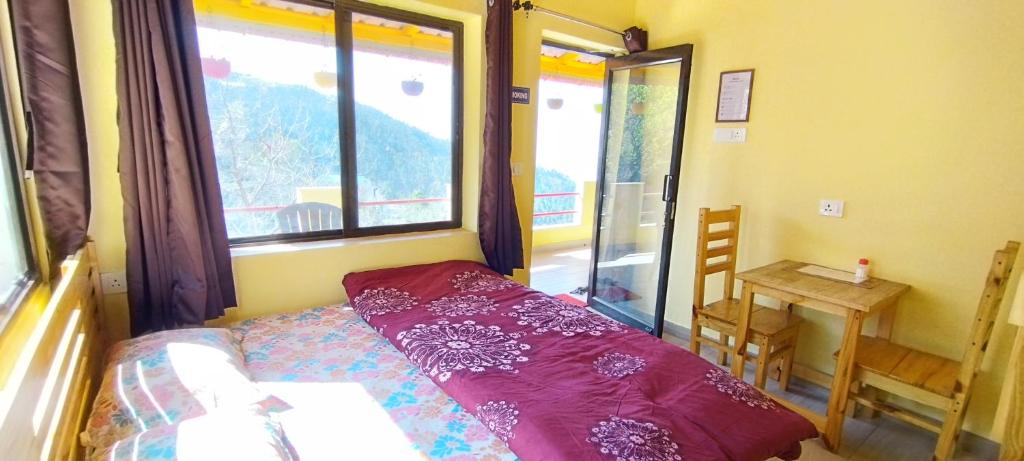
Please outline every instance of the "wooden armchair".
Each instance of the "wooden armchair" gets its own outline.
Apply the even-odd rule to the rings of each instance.
[[[933,460],[947,460],[952,456],[973,389],[973,383],[981,365],[1019,248],[1020,243],[1011,241],[1001,250],[996,251],[977,310],[966,351],[960,362],[892,343],[886,340],[867,336],[860,336],[856,350],[853,380],[862,390],[849,394],[854,402],[939,434]],[[910,411],[876,400],[874,396],[876,388],[945,411],[945,416],[941,426]]]
[[[735,336],[739,314],[740,301],[733,297],[739,236],[740,206],[734,206],[730,209],[713,211],[708,208],[701,208],[699,214],[696,265],[691,325],[691,351],[699,355],[702,344],[718,349],[718,361],[720,365],[726,365],[732,350],[729,344],[730,337]],[[753,308],[750,327],[750,343],[759,347],[758,355],[748,357],[756,361],[755,387],[764,388],[770,364],[778,363],[780,389],[787,390],[789,382],[801,318],[789,312],[790,305],[785,311],[755,304]],[[722,300],[705,305],[705,284],[707,277],[720,272],[725,274]],[[704,328],[718,332],[718,340],[703,335]],[[712,226],[726,225],[725,229],[712,231]],[[709,249],[709,245],[718,242],[724,243]]]
[[[280,233],[292,233],[339,229],[342,225],[341,208],[329,204],[316,202],[306,202],[289,205],[276,213]]]

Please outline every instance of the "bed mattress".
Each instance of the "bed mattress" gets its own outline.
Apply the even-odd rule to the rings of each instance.
[[[352,459],[512,460],[516,457],[501,440],[439,388],[402,354],[347,307],[331,306],[243,321],[232,326],[231,330],[241,342],[247,369],[259,387],[285,402],[288,409],[276,414],[289,444],[302,461]]]

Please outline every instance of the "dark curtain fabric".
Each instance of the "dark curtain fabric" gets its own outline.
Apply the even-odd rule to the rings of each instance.
[[[479,236],[483,253],[489,266],[500,273],[511,275],[514,268],[524,268],[521,229],[517,213],[510,166],[512,126],[512,4],[507,0],[490,0],[486,22],[485,43],[487,67],[486,78],[486,111],[485,115],[483,165],[479,217]]]
[[[225,308],[236,305],[230,256],[203,84],[192,2],[175,0],[113,0],[117,54],[120,140],[119,165],[124,204],[128,289],[133,334],[199,324],[222,315]]]
[[[44,223],[45,235],[51,267],[55,268],[68,256],[77,251],[85,243],[90,212],[90,192],[86,136],[68,2],[64,0],[15,0],[10,3],[19,66],[29,134],[28,168],[33,170],[40,212]],[[50,271],[55,276],[60,271]]]

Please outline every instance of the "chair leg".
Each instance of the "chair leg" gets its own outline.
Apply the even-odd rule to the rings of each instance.
[[[730,336],[724,333],[719,333],[719,342],[727,349],[720,349],[718,352],[718,364],[722,366],[728,366],[728,359],[730,354],[728,352]]]
[[[769,337],[763,336],[758,339],[758,353],[756,365],[755,380],[755,388],[764,389],[765,387],[767,376],[767,367],[771,353]]]
[[[700,357],[700,340],[702,333],[702,328],[699,322],[698,315],[695,308],[691,316],[690,351]]]
[[[933,457],[933,461],[946,461],[952,458],[953,453],[954,453],[966,411],[966,398],[964,393],[958,393],[954,398],[953,404],[951,408],[947,413],[940,433]]]
[[[878,390],[871,386],[861,384],[858,391],[858,394],[869,400],[876,402],[878,401]],[[871,419],[875,419],[879,416],[879,412],[871,407],[863,406],[864,411],[864,415]]]
[[[792,371],[795,357],[795,340],[793,340],[789,349],[784,353],[780,369],[779,386],[782,391],[788,391]]]

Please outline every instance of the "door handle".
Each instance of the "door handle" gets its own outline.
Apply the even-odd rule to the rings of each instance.
[[[671,186],[674,179],[671,175],[665,175],[663,181],[662,200],[666,202],[670,202],[674,201],[674,197],[671,196],[671,190],[673,189]]]

